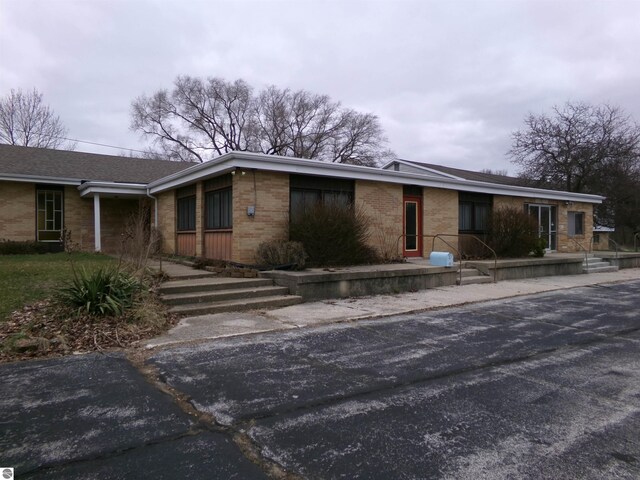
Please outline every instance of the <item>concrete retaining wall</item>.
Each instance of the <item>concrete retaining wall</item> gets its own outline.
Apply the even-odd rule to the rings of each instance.
[[[302,296],[305,301],[383,294],[392,294],[410,291],[414,291],[456,284],[457,269],[441,267],[408,267],[403,265],[396,268],[385,268],[381,270],[372,270],[365,267],[361,270],[353,268],[343,270],[329,271],[315,270],[300,272],[288,272],[278,271],[262,272],[261,275],[273,279],[276,285],[288,287],[291,294]]]
[[[611,263],[611,265],[618,266],[619,269],[632,268],[640,268],[640,253],[620,253],[616,259],[615,253],[609,253],[605,254],[601,252],[597,252],[596,256],[598,256]]]
[[[487,275],[489,275],[497,281],[541,277],[548,276],[582,274],[582,257],[570,258],[552,259],[548,258],[517,260],[500,260],[495,269],[494,262],[467,262],[465,265],[470,268],[475,268]]]

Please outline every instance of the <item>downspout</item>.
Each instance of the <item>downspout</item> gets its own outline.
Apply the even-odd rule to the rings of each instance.
[[[146,190],[146,196],[154,200],[154,226],[157,230],[158,226],[158,203],[157,198],[150,194],[150,190],[148,187]]]
[[[158,199],[152,195],[150,194],[150,190],[147,186],[146,191],[146,196],[149,198],[153,199],[154,203],[154,228],[155,228],[157,232],[159,232],[158,221]],[[159,257],[159,267],[161,273],[163,271],[162,264],[162,254],[160,254]],[[159,251],[162,253],[162,250]],[[163,248],[161,245],[161,249]]]

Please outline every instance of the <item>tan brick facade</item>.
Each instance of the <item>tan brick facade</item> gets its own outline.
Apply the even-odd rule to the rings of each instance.
[[[16,241],[35,241],[37,237],[36,228],[36,185],[32,183],[20,182],[0,182],[0,239],[8,239]],[[64,203],[63,216],[64,228],[70,233],[72,242],[82,251],[94,251],[94,204],[93,198],[81,198],[76,186],[64,186]],[[101,198],[101,228],[102,250],[108,253],[116,253],[120,250],[121,236],[127,220],[138,209],[139,199],[123,199]]]
[[[434,250],[439,251],[447,251],[457,256],[457,249],[458,239],[454,236],[458,234],[458,216],[459,212],[457,191],[425,187],[423,190],[423,234],[424,236],[423,255],[428,258],[431,252],[431,247],[434,239],[430,237],[440,234],[444,234],[455,235],[450,237],[443,237],[444,241],[457,248],[452,248],[442,241],[436,240],[434,244]]]
[[[81,198],[77,189],[75,186],[66,186],[64,192],[64,219],[65,227],[70,233],[72,242],[76,244],[80,250],[93,252],[95,248],[94,237],[93,206],[93,198]]]
[[[232,260],[245,263],[253,263],[256,249],[263,240],[288,239],[289,190],[289,174],[259,171],[247,171],[245,175],[239,174],[233,176],[233,230],[231,244]],[[403,232],[403,185],[397,184],[356,180],[354,197],[356,203],[370,219],[370,245],[386,256],[402,254],[402,242],[398,240]],[[559,252],[575,252],[590,247],[593,224],[593,205],[589,203],[553,201],[535,198],[500,196],[494,197],[494,209],[506,205],[521,208],[527,203],[556,206],[558,214],[557,239]],[[0,182],[0,238],[28,241],[36,239],[36,185],[24,182]],[[423,192],[422,218],[423,222],[423,256],[428,257],[431,251],[431,236],[438,234],[458,235],[458,191],[424,187]],[[73,240],[83,251],[94,251],[93,198],[81,198],[76,186],[65,186],[64,191],[64,222]],[[145,199],[119,199],[102,197],[101,202],[102,249],[106,252],[118,253],[121,243],[121,235],[127,219],[145,203],[150,203],[153,220],[153,203]],[[158,227],[163,237],[163,248],[166,253],[176,253],[176,204],[175,189],[156,194],[158,205]],[[203,256],[204,197],[203,182],[196,184],[196,255]],[[584,212],[584,235],[568,237],[567,212]],[[457,252],[443,242],[436,242],[435,249]],[[255,206],[255,216],[246,215],[249,206]],[[457,239],[453,236],[444,238],[453,245],[457,245]]]
[[[357,180],[355,184],[355,203],[370,219],[369,244],[378,251],[381,256],[390,258],[402,254],[402,241],[400,237],[404,231],[402,222],[403,214],[403,185]]]
[[[170,190],[156,194],[158,209],[158,223],[157,227],[162,237],[163,252],[169,254],[174,254],[176,249],[176,213],[175,190]]]
[[[0,217],[0,239],[7,239],[17,241],[35,241],[36,231],[35,213],[36,209],[36,200],[35,185],[30,183],[10,182],[0,181],[0,212],[2,213]]]
[[[255,263],[255,253],[259,244],[265,241],[277,239],[288,239],[289,193],[289,174],[259,171],[248,171],[245,175],[237,174],[233,176],[233,222],[232,255],[233,260],[242,263]],[[255,216],[247,216],[248,206],[255,206]]]
[[[496,195],[494,198],[494,209],[503,206],[508,206],[520,209],[524,209],[524,204],[552,205],[557,207],[557,252],[581,252],[590,248],[590,243],[593,236],[593,205],[588,203],[556,201],[531,197],[520,197],[500,196]],[[584,235],[568,236],[568,212],[580,212],[584,214]]]

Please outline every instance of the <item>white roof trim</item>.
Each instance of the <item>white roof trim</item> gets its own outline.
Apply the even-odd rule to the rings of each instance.
[[[10,174],[0,174],[0,180],[4,181],[38,183],[64,185],[80,185],[82,181],[80,179],[76,179],[60,177],[55,177],[32,175]]]
[[[146,196],[147,190],[146,184],[123,183],[109,182],[94,182],[90,181],[82,184],[78,187],[81,197],[87,197],[96,194],[139,196]]]
[[[417,168],[443,177],[455,179],[460,180],[464,180],[464,178],[443,172],[439,170],[431,168],[421,164],[398,159],[389,162],[380,168],[387,170],[395,163],[400,163],[406,165],[410,167]]]
[[[312,160],[244,152],[231,152],[208,162],[202,163],[150,183],[149,192],[153,194],[192,183],[207,177],[217,176],[238,169],[257,170],[363,180],[400,184],[405,184],[470,192],[566,201],[579,201],[589,203],[601,203],[604,197],[596,195],[574,193],[466,180],[454,178],[435,178],[431,176],[352,165],[330,163]]]

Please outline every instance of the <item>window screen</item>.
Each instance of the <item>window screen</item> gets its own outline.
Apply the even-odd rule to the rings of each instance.
[[[205,194],[205,229],[228,229],[232,228],[232,191],[230,187],[225,189],[210,191]]]
[[[179,198],[177,200],[177,231],[191,231],[196,229],[196,195]]]

